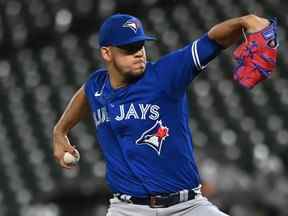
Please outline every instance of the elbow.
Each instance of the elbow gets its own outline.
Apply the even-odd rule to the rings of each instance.
[[[53,135],[61,134],[65,134],[65,136],[68,132],[68,130],[66,130],[62,127],[60,123],[58,122],[53,128]]]
[[[56,124],[53,128],[53,135],[59,134],[60,131],[58,125]]]

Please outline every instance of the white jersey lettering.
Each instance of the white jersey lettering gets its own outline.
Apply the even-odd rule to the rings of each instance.
[[[98,109],[97,108],[96,112],[93,112],[93,117],[96,127],[98,127],[101,123],[108,122],[109,120],[109,119],[106,108],[104,107],[102,107]]]
[[[119,105],[119,113],[115,118],[116,121],[119,121],[131,119],[139,119],[144,120],[148,117],[152,120],[157,120],[160,116],[159,111],[160,107],[158,105],[144,104],[138,104],[138,106],[133,103],[129,103],[131,104],[124,106],[124,104]],[[128,111],[127,109],[128,107]]]
[[[139,117],[137,113],[133,104],[134,103],[131,103],[128,111],[126,115],[125,119],[130,119],[133,115],[134,119],[139,119]]]
[[[124,105],[121,105],[119,106],[120,110],[120,115],[116,116],[115,119],[115,120],[120,121],[124,119],[125,115],[124,109]]]
[[[145,120],[146,119],[146,115],[149,108],[150,108],[151,104],[145,104],[147,105],[140,104],[139,105],[141,112],[142,116],[141,114],[141,119]]]
[[[150,119],[153,120],[157,120],[159,117],[159,112],[157,111],[161,108],[157,105],[152,105],[150,109],[150,113],[151,113],[149,116]]]

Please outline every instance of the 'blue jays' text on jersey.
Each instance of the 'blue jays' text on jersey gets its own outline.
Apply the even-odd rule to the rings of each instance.
[[[205,35],[199,39],[185,47],[169,54],[154,63],[147,63],[145,73],[138,81],[123,88],[115,89],[111,87],[107,71],[99,70],[92,74],[85,84],[85,94],[88,98],[96,128],[96,134],[106,161],[106,179],[113,192],[142,197],[153,194],[178,191],[197,187],[200,183],[199,175],[193,154],[192,137],[188,124],[189,117],[187,107],[186,88],[196,75],[203,69],[206,64],[220,52],[221,47]]]

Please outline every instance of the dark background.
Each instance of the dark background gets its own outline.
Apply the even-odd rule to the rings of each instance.
[[[105,184],[105,166],[94,135],[94,127],[90,119],[85,121],[72,130],[71,141],[81,151],[81,159],[78,167],[71,171],[61,170],[53,159],[52,146],[52,129],[73,94],[85,81],[91,72],[102,65],[98,51],[98,30],[103,20],[113,13],[121,12],[137,16],[142,20],[147,33],[155,36],[159,39],[153,43],[147,43],[146,48],[150,60],[156,60],[162,55],[185,45],[205,33],[215,24],[226,19],[251,13],[267,17],[277,16],[279,24],[279,38],[280,44],[278,66],[272,78],[250,91],[242,88],[232,79],[234,63],[231,57],[232,48],[224,52],[208,66],[208,69],[192,82],[189,91],[191,114],[190,124],[192,129],[198,163],[201,171],[204,184],[204,192],[212,202],[228,213],[234,216],[283,216],[288,215],[286,207],[288,203],[288,135],[287,110],[288,106],[287,63],[287,35],[286,30],[288,26],[287,1],[281,0],[235,0],[187,0],[183,1],[153,0],[124,0],[120,1],[112,0],[0,0],[0,171],[0,216],[97,216],[105,215],[110,193]]]

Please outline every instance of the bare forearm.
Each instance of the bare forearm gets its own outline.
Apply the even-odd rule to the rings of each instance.
[[[82,86],[75,94],[71,100],[70,101],[60,119],[55,126],[53,131],[55,135],[67,135],[70,129],[74,127],[78,122],[88,114],[89,110],[89,108],[88,103],[84,94],[84,90]]]
[[[221,45],[226,48],[235,43],[238,41],[241,35],[243,30],[248,32],[251,33],[256,32],[264,28],[269,25],[269,21],[266,19],[253,15],[246,15],[248,16],[244,16],[230,19],[216,25],[212,27],[208,33],[209,38],[214,40]]]
[[[61,167],[69,169],[73,167],[73,164],[65,164],[63,158],[65,153],[68,152],[73,155],[75,155],[76,150],[74,146],[71,145],[68,136],[68,132],[84,117],[88,114],[89,110],[88,102],[84,93],[84,89],[82,86],[75,94],[70,101],[60,119],[55,126],[53,132],[53,152],[55,160],[59,163]]]

